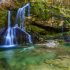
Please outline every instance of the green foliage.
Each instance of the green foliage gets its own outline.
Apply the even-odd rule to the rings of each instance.
[[[38,18],[43,20],[47,20],[49,18],[50,14],[48,14],[49,12],[47,8],[48,6],[47,7],[46,3],[42,2],[35,2],[37,3],[32,4],[34,3],[31,3],[32,10],[31,11],[33,12],[30,12]]]
[[[33,32],[38,33],[46,31],[45,30],[33,25],[29,25],[28,31],[29,30],[31,30]]]
[[[66,20],[62,18],[62,16],[63,18],[64,16],[69,23],[70,19],[69,21],[67,18],[70,18],[69,15],[70,17],[70,11],[68,7],[66,9],[66,6],[61,6],[60,4],[56,5],[58,4],[54,5],[53,4],[51,5],[46,2],[48,1],[41,1],[37,0],[37,1],[34,2],[36,3],[31,3],[31,5],[32,11],[31,9],[32,12],[30,13],[34,14],[31,16],[33,16],[40,20],[48,20],[48,19],[53,17],[58,18],[58,20],[59,22],[61,18],[62,19],[65,21]]]

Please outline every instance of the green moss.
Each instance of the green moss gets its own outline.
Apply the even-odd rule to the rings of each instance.
[[[5,26],[7,19],[7,10],[5,9],[3,10],[1,10],[0,13],[0,18],[1,16],[0,21],[0,26],[1,28]]]

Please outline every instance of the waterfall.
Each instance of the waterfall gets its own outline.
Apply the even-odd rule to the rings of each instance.
[[[30,3],[27,3],[26,5],[21,8],[18,9],[16,17],[16,24],[19,25],[20,23],[20,28],[19,29],[24,32],[27,36],[27,39],[29,43],[32,43],[31,35],[30,34],[26,32],[24,25],[26,13],[26,9],[28,9],[28,13],[27,16],[30,16]]]
[[[26,15],[26,8],[28,13],[27,16],[30,16],[30,4],[28,2],[26,5],[18,9],[16,17],[16,19],[14,27],[11,27],[11,11],[8,11],[8,26],[6,34],[4,38],[4,45],[6,45],[10,46],[9,47],[13,45],[18,44],[16,38],[16,28],[18,28],[18,29],[26,34],[28,43],[32,43],[31,35],[30,34],[26,32],[24,24]],[[6,47],[7,47],[8,46],[6,46]]]
[[[14,40],[15,36],[15,30],[11,27],[11,23],[10,18],[11,20],[10,16],[11,18],[11,13],[12,12],[8,11],[8,26],[7,31],[5,36],[4,43],[6,45],[14,45],[14,42],[15,38]]]

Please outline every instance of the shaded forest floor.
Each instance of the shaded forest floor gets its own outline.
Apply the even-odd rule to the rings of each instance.
[[[69,48],[70,44],[65,44],[67,43],[63,44],[57,47],[53,48],[47,48],[44,46],[38,46],[36,45],[34,49],[32,49],[24,51],[24,47],[23,49],[17,49],[4,51],[0,51],[0,70],[70,70],[70,46]]]

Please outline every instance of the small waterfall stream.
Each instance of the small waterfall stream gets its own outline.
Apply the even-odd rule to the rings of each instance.
[[[5,45],[14,45],[14,39],[15,35],[14,32],[15,34],[14,30],[15,31],[11,26],[11,20],[10,22],[11,13],[12,12],[8,11],[8,26],[7,33],[5,37]]]

